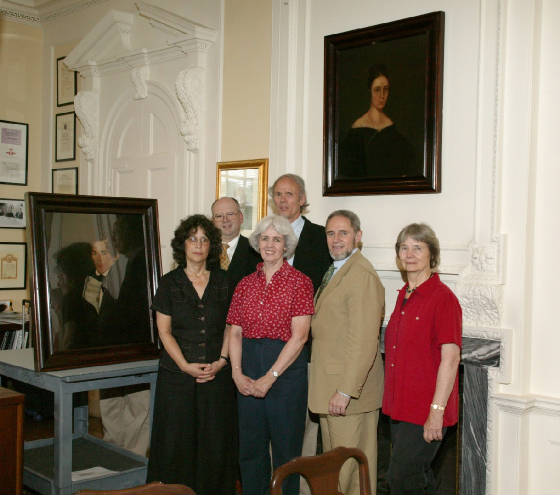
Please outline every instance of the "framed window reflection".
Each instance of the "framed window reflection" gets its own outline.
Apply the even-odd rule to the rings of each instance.
[[[253,231],[258,221],[266,215],[267,209],[268,163],[268,159],[247,160],[217,163],[216,192],[216,198],[227,196],[235,198],[239,203],[244,217],[244,221],[241,228],[241,234],[248,236]]]

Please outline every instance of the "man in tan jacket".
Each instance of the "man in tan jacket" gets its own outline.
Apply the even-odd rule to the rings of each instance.
[[[374,268],[358,249],[362,234],[359,218],[352,211],[338,210],[329,215],[326,226],[326,235],[330,254],[334,261],[325,275],[316,296],[315,314],[311,323],[313,340],[309,389],[309,407],[311,411],[319,414],[324,452],[339,446],[356,447],[364,451],[368,459],[372,493],[375,493],[377,464],[377,427],[383,392],[383,366],[379,346],[379,333],[384,311],[384,289]],[[340,490],[346,495],[359,493],[357,462],[351,461],[344,465],[340,478]]]

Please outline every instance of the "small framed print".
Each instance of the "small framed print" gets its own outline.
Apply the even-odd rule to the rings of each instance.
[[[26,227],[26,219],[25,204],[24,200],[0,198],[0,228],[16,228],[22,229]]]
[[[75,160],[76,138],[76,120],[74,111],[56,115],[55,158],[55,162],[71,161]]]
[[[227,196],[235,198],[239,202],[244,218],[241,228],[242,235],[249,235],[254,229],[257,223],[266,215],[267,209],[268,163],[268,159],[247,160],[217,163],[216,194],[216,198]]]
[[[77,72],[69,70],[64,63],[65,57],[61,57],[57,59],[57,106],[60,107],[73,104],[75,96],[77,92]]]
[[[10,243],[4,242],[0,242],[0,290],[5,289],[25,289],[26,285],[26,243],[22,242]]]
[[[0,183],[14,185],[27,185],[28,145],[28,124],[0,120]]]
[[[75,195],[78,194],[78,167],[70,167],[72,168],[52,169],[52,192],[56,194],[71,194]]]

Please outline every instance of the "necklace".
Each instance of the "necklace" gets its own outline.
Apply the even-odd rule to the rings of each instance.
[[[406,293],[409,295],[413,293],[417,288],[420,285],[429,279],[432,275],[432,273],[430,273],[428,277],[420,283],[416,284],[416,286],[412,288],[410,286],[406,288]]]

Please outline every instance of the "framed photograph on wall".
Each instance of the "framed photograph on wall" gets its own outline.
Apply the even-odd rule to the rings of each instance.
[[[157,358],[159,352],[155,319],[150,308],[161,273],[160,251],[156,199],[61,195],[46,193],[27,193],[28,213],[27,237],[31,247],[34,343],[36,371],[82,367]]]
[[[227,196],[235,198],[239,202],[244,218],[241,228],[242,235],[249,235],[254,229],[259,220],[267,215],[268,158],[217,163],[216,198]]]
[[[64,63],[65,57],[61,57],[56,60],[57,66],[57,107],[60,107],[73,104],[74,102],[74,97],[77,92],[77,72],[69,69]]]
[[[26,243],[22,242],[0,242],[0,290],[7,289],[26,289]]]
[[[78,167],[69,167],[71,168],[53,169],[52,172],[52,192],[56,194],[70,194],[74,195],[78,194]]]
[[[26,227],[26,213],[24,200],[0,198],[0,228],[12,228],[21,229]]]
[[[75,112],[68,112],[56,115],[55,144],[55,162],[71,161],[75,160],[76,140],[76,121]]]
[[[14,185],[27,185],[28,153],[28,124],[8,121],[0,120],[0,183]]]
[[[329,36],[324,38],[325,75],[324,102],[324,146],[323,195],[328,196],[419,193],[436,193],[441,191],[441,146],[444,36],[444,12],[435,12]]]

